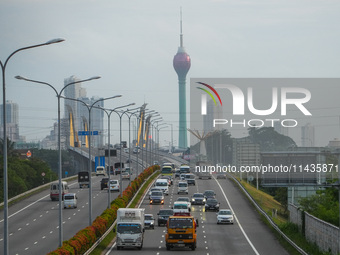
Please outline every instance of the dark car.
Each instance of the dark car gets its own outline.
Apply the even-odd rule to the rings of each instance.
[[[213,198],[209,198],[206,200],[205,207],[205,211],[217,211],[217,212],[219,211],[219,207],[220,203],[215,199]]]
[[[206,201],[205,197],[204,197],[203,193],[194,193],[191,200],[191,204],[194,205],[204,205]]]
[[[173,216],[173,210],[171,209],[162,209],[158,212],[157,216],[158,214],[158,226],[164,225],[166,224],[169,217],[169,216]]]
[[[103,188],[108,188],[108,182],[109,178],[102,178],[101,183],[100,181],[101,185],[101,190],[105,189]]]
[[[203,193],[204,195],[204,196],[206,199],[211,198],[215,198],[216,194],[213,190],[207,190]]]
[[[180,170],[178,169],[176,170],[175,171],[175,178],[180,177]]]
[[[158,203],[160,204],[164,204],[164,196],[162,191],[152,191],[151,195],[150,196],[150,204],[154,204]]]
[[[171,176],[167,175],[160,177],[163,179],[168,179],[169,181],[169,186],[173,184],[173,180]]]

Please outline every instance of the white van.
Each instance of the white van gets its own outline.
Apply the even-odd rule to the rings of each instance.
[[[183,193],[189,194],[188,193],[188,183],[185,181],[180,181],[178,184],[178,192],[177,192],[178,194]]]
[[[105,167],[103,166],[97,166],[96,171],[96,176],[100,175],[104,175],[105,177]]]
[[[154,185],[154,187],[161,189],[165,195],[169,195],[169,192],[168,179],[157,179]]]
[[[59,200],[59,182],[53,182],[50,187],[50,197],[52,201],[55,200]],[[68,185],[66,181],[62,181],[62,189],[61,187],[62,193],[62,199],[65,193],[66,195],[69,191]]]
[[[66,193],[68,194],[64,194],[64,209],[67,208],[77,208],[77,195],[74,193]]]

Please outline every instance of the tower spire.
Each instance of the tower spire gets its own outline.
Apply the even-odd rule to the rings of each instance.
[[[183,40],[182,25],[182,9],[180,6],[180,47],[183,47]]]

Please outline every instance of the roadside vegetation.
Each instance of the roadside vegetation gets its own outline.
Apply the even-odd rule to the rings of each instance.
[[[323,252],[313,243],[308,242],[305,237],[301,232],[296,224],[289,222],[288,218],[287,205],[281,203],[274,198],[285,201],[287,200],[282,196],[288,193],[284,192],[285,188],[281,188],[271,189],[270,192],[276,195],[271,195],[265,192],[269,190],[257,190],[255,186],[246,182],[247,181],[241,181],[242,186],[246,189],[260,207],[268,214],[281,230],[285,234],[295,243],[306,252],[311,255],[332,255],[328,252]],[[281,235],[274,230],[265,217],[260,217],[265,223],[271,229],[285,249],[292,255],[296,255],[301,254],[293,248]],[[306,205],[310,204],[317,204],[318,200],[314,203],[311,196],[310,200],[305,201]],[[328,191],[330,192],[326,192],[329,199],[334,199],[329,193],[333,194],[334,192]],[[272,213],[277,211],[277,215]],[[318,198],[322,200],[324,198],[320,197]],[[323,212],[325,210],[320,210]]]
[[[7,139],[8,165],[8,197],[11,198],[23,193],[29,190],[39,186],[51,180],[57,179],[57,175],[53,172],[48,164],[44,161],[39,158],[35,157],[25,158],[27,159],[20,158],[20,156],[16,150],[14,150],[14,143]],[[3,141],[1,138],[0,145],[0,159],[1,163],[0,168],[0,202],[3,202],[3,196],[4,198],[3,189],[3,147]]]

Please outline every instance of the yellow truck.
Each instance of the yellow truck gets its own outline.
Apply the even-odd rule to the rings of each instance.
[[[165,236],[166,248],[168,250],[175,247],[188,247],[195,251],[196,247],[196,242],[197,238],[196,231],[197,223],[193,216],[170,216],[167,222],[167,232]]]

